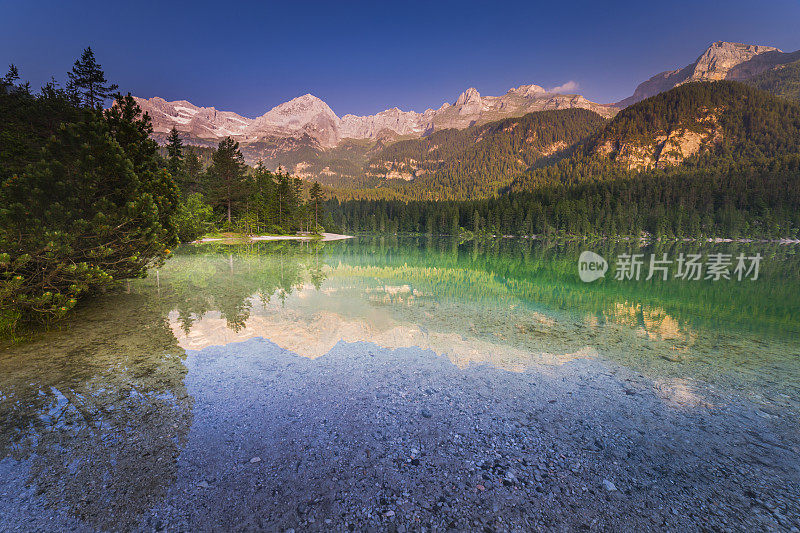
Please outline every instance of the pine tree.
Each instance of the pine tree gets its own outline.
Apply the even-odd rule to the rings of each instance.
[[[18,68],[14,64],[10,64],[9,69],[6,75],[2,78],[0,78],[0,90],[4,93],[11,87],[19,80],[19,75]]]
[[[218,148],[212,156],[212,166],[209,173],[211,180],[211,195],[218,205],[224,205],[227,212],[227,221],[230,226],[232,222],[232,213],[234,204],[240,200],[244,192],[242,177],[245,169],[244,158],[239,148],[239,144],[229,136],[219,142]]]
[[[113,136],[131,163],[142,184],[142,192],[151,195],[157,205],[159,221],[172,237],[167,243],[170,247],[177,244],[173,216],[179,202],[179,191],[172,177],[162,166],[158,154],[158,145],[151,137],[153,129],[150,117],[143,112],[129,92],[126,96],[118,95],[113,106],[102,114],[105,119]]]
[[[314,182],[309,191],[310,197],[314,205],[315,223],[315,233],[317,232],[318,224],[318,220],[319,202],[324,199],[324,194],[321,187],[318,182]]]
[[[61,317],[76,304],[80,296],[121,279],[144,276],[148,268],[163,261],[170,253],[167,248],[178,242],[172,224],[177,204],[177,194],[168,173],[157,164],[157,145],[147,135],[152,131],[146,116],[140,119],[140,110],[131,97],[126,97],[105,113],[81,113],[78,121],[64,121],[39,150],[40,157],[23,171],[3,180],[0,194],[0,315],[44,320]],[[53,113],[51,96],[43,96],[28,112],[29,142],[35,143],[38,137],[33,117]],[[0,138],[4,138],[8,128],[15,126],[9,115],[4,113],[4,95],[0,100],[0,114],[6,119],[0,126]]]
[[[167,139],[167,143],[166,147],[168,156],[168,169],[174,178],[182,174],[183,166],[183,144],[177,129],[173,126]]]
[[[291,215],[291,208],[295,203],[294,190],[290,181],[290,177],[287,173],[283,172],[279,169],[276,176],[277,180],[278,212],[278,223],[284,231],[289,228],[289,219]]]
[[[80,59],[76,61],[71,72],[68,73],[70,88],[74,89],[81,95],[84,106],[91,109],[96,109],[100,108],[105,100],[114,95],[118,88],[117,84],[106,85],[107,81],[101,66],[97,63],[91,47],[87,47],[83,52]]]
[[[199,183],[201,174],[203,170],[203,166],[195,150],[190,145],[186,150],[184,158],[184,181],[182,184],[183,191],[186,195],[199,192]]]

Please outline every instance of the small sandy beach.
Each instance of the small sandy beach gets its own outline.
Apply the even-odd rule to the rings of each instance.
[[[318,238],[312,234],[299,234],[297,235],[270,235],[248,236],[229,236],[221,237],[203,238],[193,242],[194,243],[223,242],[233,241],[237,242],[246,241],[275,241],[290,240],[309,241]],[[334,241],[353,238],[354,236],[331,233],[322,233],[320,241]]]

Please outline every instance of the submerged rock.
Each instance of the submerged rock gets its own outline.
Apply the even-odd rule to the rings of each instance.
[[[614,483],[604,478],[602,482],[604,487],[607,491],[612,492],[617,491],[617,488]]]

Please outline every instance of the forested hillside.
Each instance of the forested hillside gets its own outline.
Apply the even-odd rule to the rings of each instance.
[[[596,153],[605,142],[623,144],[637,141],[652,142],[660,136],[685,130],[697,132],[713,131],[714,137],[707,147],[716,156],[741,158],[754,156],[771,155],[797,151],[800,146],[800,104],[787,102],[764,91],[757,90],[738,82],[718,81],[689,83],[643,101],[622,111],[587,144],[588,153]]]
[[[395,142],[378,151],[368,160],[366,177],[348,186],[340,185],[333,193],[340,198],[425,200],[465,200],[491,197],[505,190],[522,191],[537,187],[634,176],[642,171],[684,166],[691,168],[715,167],[721,163],[773,157],[800,152],[800,104],[738,82],[718,81],[687,83],[626,108],[609,121],[590,111],[579,109],[540,112],[461,130],[444,130],[423,138]],[[780,70],[792,70],[793,64]]]
[[[582,108],[530,113],[522,117],[503,120],[461,130],[451,129],[436,132],[425,138],[400,141],[389,145],[369,159],[365,183],[373,190],[342,189],[337,191],[339,196],[354,197],[462,200],[492,196],[511,183],[513,178],[533,165],[540,164],[549,158],[562,157],[574,144],[597,130],[607,120],[595,113]]]
[[[530,190],[540,186],[561,183],[571,184],[594,180],[604,180],[635,176],[639,171],[663,169],[679,166],[689,169],[713,169],[792,154],[800,153],[800,104],[780,98],[737,82],[720,81],[689,83],[638,103],[622,111],[603,128],[580,145],[569,158],[545,167],[533,169],[519,176],[510,189],[517,191]]]
[[[713,168],[676,168],[643,172],[620,179],[595,180],[574,184],[551,183],[526,191],[514,192],[483,200],[459,202],[380,200],[329,201],[326,207],[338,229],[349,232],[415,233],[457,235],[464,231],[489,235],[551,235],[640,236],[644,232],[654,237],[745,237],[797,237],[800,226],[800,155],[795,155],[719,165]]]
[[[800,101],[800,60],[796,61],[765,72],[746,81],[747,84],[759,89],[764,90],[781,97]]]

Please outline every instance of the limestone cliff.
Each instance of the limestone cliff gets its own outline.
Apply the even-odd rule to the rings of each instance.
[[[668,167],[680,164],[686,159],[706,149],[710,149],[722,142],[723,134],[718,122],[719,109],[710,110],[702,108],[696,118],[675,124],[647,138],[628,137],[615,139],[611,138],[601,139],[592,150],[594,154],[610,158],[630,170],[643,170]]]

